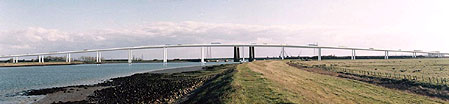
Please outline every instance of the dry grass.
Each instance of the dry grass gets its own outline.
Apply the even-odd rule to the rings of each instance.
[[[449,59],[439,58],[441,59],[402,59],[380,60],[334,60],[312,61],[302,61],[301,63],[307,64],[310,65],[317,65],[326,64],[330,67],[330,64],[337,65],[337,67],[356,70],[361,70],[379,72],[398,73],[408,75],[422,76],[443,77],[449,78]]]
[[[340,78],[309,72],[292,67],[286,64],[286,61],[259,61],[251,63],[246,63],[239,66],[237,70],[241,70],[247,67],[252,71],[262,74],[257,77],[265,79],[267,86],[274,94],[278,94],[280,98],[278,99],[285,99],[289,102],[298,103],[324,103],[328,104],[339,103],[349,104],[356,103],[428,103],[447,103],[441,100],[418,95],[386,88],[357,81]],[[250,87],[254,85],[240,80],[240,86],[244,87],[246,86]],[[234,81],[238,83],[238,78]],[[252,95],[255,96],[263,96],[261,95]]]
[[[229,94],[229,99],[227,99],[225,103],[234,104],[272,104],[277,103],[275,104],[284,103],[291,103],[285,97],[285,96],[280,93],[274,91],[273,87],[273,84],[265,78],[264,78],[262,74],[258,73],[255,72],[250,69],[249,70],[248,64],[243,64],[238,66],[236,72],[233,76],[232,78],[233,80],[230,86],[232,86],[233,92]]]
[[[400,79],[406,79],[414,81],[421,83],[425,83],[439,85],[449,84],[449,59],[441,58],[438,59],[434,58],[432,59],[404,59],[382,60],[336,60],[314,61],[295,61],[295,63],[298,63],[304,66],[324,68],[330,69],[337,72],[348,72],[345,70],[350,70],[349,73],[363,75],[379,77],[387,78]]]

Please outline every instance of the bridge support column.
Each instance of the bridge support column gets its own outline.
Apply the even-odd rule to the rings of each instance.
[[[352,53],[351,61],[352,60],[356,60],[356,52],[353,48]]]
[[[385,59],[389,59],[389,51],[385,51]]]
[[[168,58],[167,47],[164,47],[163,50],[163,63],[167,63],[168,62]]]
[[[38,56],[38,63],[41,63],[41,56]]]
[[[96,53],[97,57],[96,55],[96,62],[99,63],[100,61],[100,52],[98,50]]]
[[[18,63],[18,57],[13,57],[12,61],[14,62],[12,63]]]
[[[70,63],[71,61],[71,54],[69,52],[66,57],[66,62]]]
[[[254,61],[255,57],[255,50],[254,46],[250,46],[249,49],[249,62],[250,62]]]
[[[321,61],[322,60],[321,55],[321,48],[318,48],[318,61]]]
[[[285,47],[282,47],[281,54],[281,60],[284,60],[285,58]]]
[[[133,58],[132,54],[133,56],[132,51],[131,49],[127,50],[129,51],[128,58],[128,63],[131,64],[132,63],[132,59]]]
[[[41,63],[45,63],[45,56],[41,56]]]
[[[205,57],[204,54],[205,56],[204,51],[204,47],[201,47],[201,63],[205,63]]]
[[[241,53],[242,55],[242,62],[245,62],[245,48],[243,47],[241,47],[242,51]]]
[[[417,56],[416,52],[413,52],[412,58],[416,58]]]
[[[234,47],[234,62],[240,62],[240,54],[239,47],[235,46]]]

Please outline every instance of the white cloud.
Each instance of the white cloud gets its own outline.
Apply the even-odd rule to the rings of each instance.
[[[184,22],[158,22],[142,24],[125,28],[94,30],[77,33],[60,31],[56,29],[49,29],[38,27],[33,27],[21,30],[0,31],[0,44],[3,48],[0,52],[0,54],[30,53],[39,52],[75,50],[94,48],[106,48],[130,46],[150,45],[173,44],[206,43],[214,42],[229,43],[271,43],[280,44],[284,43],[291,44],[304,44],[317,42],[321,45],[343,46],[352,47],[361,47],[390,48],[395,49],[399,48],[406,49],[415,49],[414,45],[416,41],[410,40],[410,38],[401,38],[406,35],[397,35],[408,32],[395,31],[389,28],[366,28],[355,26],[330,26],[308,25],[272,25],[268,26],[264,25],[251,25],[223,23],[207,23],[201,22],[188,21]]]

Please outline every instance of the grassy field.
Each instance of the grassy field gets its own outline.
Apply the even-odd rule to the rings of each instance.
[[[351,73],[371,76],[391,78],[400,79],[404,79],[413,80],[419,82],[429,83],[434,84],[449,84],[449,59],[445,59],[439,58],[441,59],[402,59],[380,60],[334,60],[312,61],[295,61],[306,66],[312,67],[313,66],[315,67],[328,68],[335,71],[342,72],[347,72]]]
[[[241,66],[246,66],[254,72],[262,74],[260,77],[265,78],[271,85],[270,89],[279,94],[282,95],[281,98],[286,98],[288,102],[299,103],[444,103],[443,101],[436,99],[400,91],[386,88],[353,80],[350,80],[324,75],[309,72],[288,66],[285,61],[256,61],[258,62],[248,63]]]
[[[232,104],[249,103],[304,103],[308,104],[313,103],[317,103],[334,104],[338,103],[349,104],[355,104],[360,103],[364,104],[405,103],[448,103],[439,99],[438,99],[387,88],[354,80],[353,80],[315,73],[293,67],[287,64],[288,61],[256,61],[256,62],[240,64],[232,74],[226,75],[208,84],[211,86],[206,86],[207,90],[199,91],[202,95],[198,98],[211,95],[216,95],[220,102],[211,102],[214,103],[228,103]]]

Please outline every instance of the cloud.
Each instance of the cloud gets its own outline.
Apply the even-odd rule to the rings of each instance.
[[[252,25],[224,23],[210,23],[189,21],[183,22],[156,22],[137,25],[123,28],[111,29],[92,30],[83,32],[66,32],[55,29],[50,29],[39,27],[31,27],[26,29],[18,30],[0,31],[0,46],[3,47],[0,54],[12,54],[40,52],[59,51],[88,49],[121,47],[130,46],[152,45],[173,44],[186,44],[201,43],[205,44],[213,42],[230,43],[267,43],[282,44],[286,43],[291,44],[304,44],[317,42],[321,45],[359,47],[392,48],[408,46],[414,42],[399,37],[403,35],[394,35],[401,32],[391,32],[388,28],[372,30],[355,26],[330,26],[308,25]],[[384,44],[393,41],[401,41],[401,43],[395,43],[395,47],[389,44]]]

